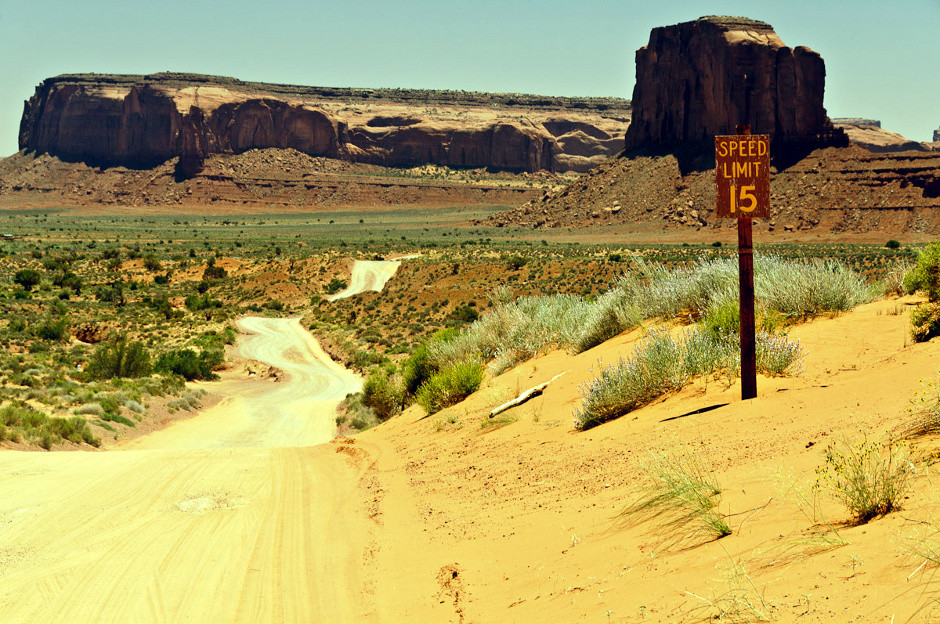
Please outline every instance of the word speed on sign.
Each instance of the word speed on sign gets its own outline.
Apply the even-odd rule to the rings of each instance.
[[[769,135],[720,135],[715,138],[717,201],[717,217],[729,218],[752,217],[769,217],[769,151],[770,139]]]

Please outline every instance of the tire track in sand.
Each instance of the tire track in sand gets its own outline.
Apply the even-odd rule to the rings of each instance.
[[[281,383],[243,382],[232,384],[232,395],[202,414],[108,452],[36,453],[2,452],[0,458],[0,622],[353,622],[373,619],[374,610],[362,561],[374,530],[357,487],[363,475],[330,445],[313,446],[333,438],[335,404],[361,382],[329,359],[296,319],[248,319],[239,324],[252,334],[240,343],[241,355],[285,370],[287,379]]]

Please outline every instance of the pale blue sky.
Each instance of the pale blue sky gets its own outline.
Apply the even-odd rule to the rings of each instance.
[[[171,70],[226,75],[248,80],[326,86],[433,88],[580,96],[631,96],[634,80],[634,51],[648,42],[649,29],[713,14],[742,15],[770,22],[788,46],[806,45],[823,54],[827,68],[826,108],[833,117],[854,116],[881,119],[884,127],[916,140],[927,141],[940,125],[940,0],[871,0],[677,1],[633,0],[482,0],[314,1],[126,0],[0,0],[0,156],[14,153],[23,102],[44,77],[73,72],[148,73]]]

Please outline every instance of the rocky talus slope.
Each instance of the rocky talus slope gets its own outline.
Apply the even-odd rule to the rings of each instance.
[[[197,173],[206,157],[213,154],[238,154],[251,149],[290,148],[305,154],[385,166],[410,167],[428,164],[464,168],[486,168],[516,172],[557,171],[585,171],[622,149],[624,132],[630,118],[630,102],[616,98],[570,98],[443,91],[343,89],[252,83],[229,78],[188,74],[164,73],[144,76],[83,74],[58,76],[43,81],[25,104],[19,135],[19,149],[89,164],[149,168],[179,156],[178,172],[183,178]]]
[[[856,146],[818,150],[785,170],[771,169],[771,219],[754,221],[758,231],[874,232],[940,234],[940,152],[908,152],[897,154],[875,154]],[[733,219],[715,219],[715,175],[713,169],[683,173],[678,157],[672,155],[612,159],[561,190],[550,191],[516,209],[494,216],[491,222],[499,226],[515,225],[536,228],[578,227],[611,225],[627,227],[642,233],[669,230],[704,231],[736,225]]]

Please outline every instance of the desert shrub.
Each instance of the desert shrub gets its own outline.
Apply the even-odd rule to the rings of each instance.
[[[791,317],[804,317],[830,312],[845,311],[872,300],[880,294],[877,286],[866,283],[863,277],[840,262],[833,260],[787,261],[774,257],[759,258],[755,270],[755,295],[766,307]]]
[[[898,249],[901,247],[901,243],[898,241],[894,239],[890,239],[886,242],[885,247],[889,249]]]
[[[38,270],[32,269],[21,269],[14,274],[13,281],[27,291],[31,290],[40,283],[42,275]]]
[[[161,263],[153,253],[150,253],[144,256],[143,263],[144,268],[150,272],[157,272],[162,270],[163,268]]]
[[[73,414],[80,415],[89,415],[102,416],[104,413],[104,408],[98,403],[84,403],[72,410]]]
[[[363,392],[349,393],[345,398],[341,405],[344,414],[337,416],[336,422],[338,426],[344,422],[348,422],[350,428],[361,431],[377,426],[381,422],[371,408],[363,404]]]
[[[118,306],[123,306],[125,303],[125,297],[122,283],[112,283],[114,284],[99,286],[95,291],[95,295],[98,300],[103,302],[112,303]]]
[[[817,469],[817,488],[825,489],[836,499],[843,503],[852,515],[855,522],[862,524],[899,508],[902,499],[910,484],[915,468],[908,458],[908,449],[905,443],[893,442],[885,444],[864,439],[854,445],[845,441],[830,443],[825,452],[825,465]]]
[[[410,396],[414,396],[418,389],[437,369],[431,364],[429,349],[426,343],[419,345],[402,365],[402,377],[403,389],[406,394]]]
[[[205,358],[191,349],[179,349],[162,354],[158,359],[154,367],[159,372],[170,373],[181,376],[189,381],[198,380],[211,380],[217,377],[212,371],[211,358]]]
[[[67,419],[54,417],[49,420],[49,428],[52,433],[64,439],[77,444],[84,442],[93,446],[100,446],[100,440],[94,437],[85,419],[77,416]]]
[[[709,333],[716,336],[730,334],[735,334],[740,332],[740,306],[737,299],[728,298],[718,301],[713,301],[705,311],[702,316],[701,322],[704,329]]]
[[[144,407],[140,402],[135,400],[130,399],[125,401],[123,406],[130,411],[138,414],[142,414],[146,411]]]
[[[283,311],[285,306],[280,300],[270,299],[264,303],[262,307],[269,310],[276,311]]]
[[[125,378],[137,378],[149,375],[152,369],[150,355],[145,345],[138,341],[131,341],[125,336],[118,336],[109,341],[100,343],[96,346],[88,365],[87,374],[91,379],[106,380],[118,377]]]
[[[76,274],[67,270],[63,270],[55,275],[53,278],[53,284],[58,287],[70,289],[77,294],[80,293],[83,283],[83,279]]]
[[[930,302],[937,302],[940,298],[940,242],[935,242],[926,246],[918,255],[916,264],[911,272],[905,276],[905,286],[908,292],[912,293],[918,290],[924,291]]]
[[[905,437],[913,437],[940,433],[940,378],[930,381],[921,381],[922,389],[915,392],[911,401],[912,405],[906,410],[912,415],[913,421],[902,427]]]
[[[708,377],[723,374],[740,375],[740,339],[738,334],[724,332],[714,333],[697,326],[676,337],[663,330],[652,330],[646,339],[638,344],[630,358],[603,369],[600,376],[581,385],[582,407],[573,415],[577,429],[586,429],[619,417],[651,402],[662,395],[679,390],[696,377]],[[798,368],[802,355],[799,345],[782,336],[759,332],[756,337],[757,371],[770,375],[788,374]]]
[[[779,376],[797,374],[801,371],[802,350],[798,342],[793,342],[785,336],[761,331],[755,336],[756,365],[757,371],[768,376]],[[739,349],[739,339],[735,344],[735,348]]]
[[[61,318],[57,320],[51,319],[46,319],[40,326],[35,329],[36,336],[41,339],[58,342],[64,341],[69,335],[68,331],[69,323],[66,318]]]
[[[581,409],[575,413],[575,424],[578,429],[585,429],[621,416],[650,402],[663,394],[680,389],[687,383],[689,376],[683,366],[682,341],[674,339],[667,331],[655,331],[650,333],[648,339],[637,346],[632,356],[628,360],[620,359],[619,364],[603,368],[600,376],[583,385],[580,389],[583,401]]]
[[[462,361],[489,363],[494,374],[532,357],[545,347],[558,346],[580,352],[597,345],[651,318],[704,317],[708,329],[714,333],[728,333],[738,326],[738,268],[735,260],[724,258],[703,258],[690,265],[672,268],[638,259],[632,259],[632,270],[617,280],[611,289],[593,301],[571,295],[513,298],[511,291],[504,286],[490,296],[491,308],[477,320],[450,339],[430,345],[430,362],[440,369]],[[774,257],[759,257],[755,269],[755,287],[766,330],[772,330],[781,319],[845,310],[872,299],[878,294],[878,288],[866,283],[861,275],[834,261],[787,261]]]
[[[908,288],[905,282],[908,275],[912,272],[913,268],[910,262],[906,262],[902,260],[896,262],[892,265],[888,267],[882,279],[883,286],[886,294],[891,294],[900,295],[909,294]]]
[[[911,314],[911,331],[914,342],[925,342],[940,334],[940,303],[932,302],[915,307]]]
[[[457,308],[450,314],[450,318],[460,323],[464,324],[471,323],[479,319],[479,311],[469,305],[465,305]]]
[[[227,271],[223,267],[212,264],[204,270],[202,278],[205,281],[209,282],[213,280],[221,280],[227,278]]]
[[[525,266],[528,262],[528,259],[518,255],[514,255],[506,259],[506,265],[509,270],[518,270]]]
[[[330,295],[335,294],[341,291],[347,287],[347,281],[339,278],[334,277],[324,288],[324,293]]]
[[[131,420],[124,416],[119,413],[115,413],[105,412],[101,417],[103,421],[116,422],[122,424],[129,427],[136,428],[136,424]]]
[[[222,307],[222,303],[220,300],[212,299],[208,293],[204,293],[200,295],[190,295],[185,298],[184,303],[185,307],[191,311],[198,311]]]
[[[416,396],[416,400],[430,415],[447,407],[458,403],[477,390],[484,377],[484,368],[481,363],[468,361],[458,363],[438,371],[419,387]]]
[[[372,369],[363,386],[362,397],[362,403],[366,406],[371,408],[380,421],[384,421],[401,411],[404,401],[404,389],[401,379],[382,367]]]
[[[621,515],[628,520],[654,520],[664,532],[663,540],[670,543],[680,543],[692,539],[718,539],[732,533],[725,517],[717,510],[721,489],[711,470],[693,453],[663,453],[650,451],[650,462],[640,467],[650,480],[642,497],[624,510]]]

